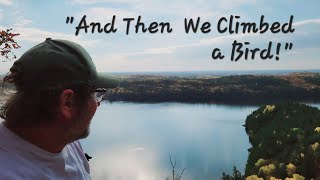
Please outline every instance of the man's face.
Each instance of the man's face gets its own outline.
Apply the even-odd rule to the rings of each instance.
[[[101,103],[97,102],[95,97],[93,93],[88,99],[86,105],[82,107],[79,107],[78,111],[75,115],[74,123],[75,121],[74,127],[74,131],[73,137],[75,140],[80,139],[86,138],[89,135],[90,131],[89,129],[90,123],[95,113],[97,108],[100,104]]]

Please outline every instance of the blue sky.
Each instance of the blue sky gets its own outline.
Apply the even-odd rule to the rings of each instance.
[[[84,46],[91,55],[98,71],[109,72],[162,71],[227,70],[262,70],[285,69],[320,69],[320,1],[316,0],[303,1],[295,0],[228,0],[224,1],[208,0],[160,0],[156,1],[136,0],[94,0],[90,1],[80,0],[63,1],[58,0],[54,1],[0,0],[0,29],[13,28],[13,31],[22,34],[16,39],[23,48],[16,51],[18,58],[24,52],[33,46],[41,42],[47,37],[72,40]],[[239,15],[242,21],[259,23],[260,16],[264,15],[267,22],[277,21],[283,23],[288,22],[291,15],[295,16],[293,25],[295,32],[291,34],[273,34],[269,33],[259,34],[238,34],[218,33],[216,29],[217,21],[223,16],[227,17],[231,15]],[[266,48],[269,41],[283,44],[287,42],[293,43],[293,49],[289,51],[280,50],[280,60],[262,60],[258,58],[251,60],[240,59],[237,63],[230,61],[231,45],[234,40],[242,42],[247,41],[251,43],[249,48]],[[174,32],[162,34],[140,33],[136,34],[131,30],[129,35],[125,34],[126,24],[121,20],[126,17],[137,18],[140,14],[142,17],[142,21],[148,24],[154,21],[159,22],[169,22]],[[75,28],[83,16],[87,14],[87,22],[99,22],[103,24],[110,22],[113,15],[116,15],[116,26],[118,30],[115,34],[97,33],[85,33],[81,30],[79,35],[75,37]],[[211,23],[213,29],[207,34],[196,33],[186,34],[184,30],[184,18],[195,18],[200,17],[202,22],[207,21]],[[212,60],[211,55],[213,48],[220,48],[226,57],[222,60]],[[7,72],[14,61],[1,62],[0,73]],[[73,24],[65,24],[67,16],[75,17]]]

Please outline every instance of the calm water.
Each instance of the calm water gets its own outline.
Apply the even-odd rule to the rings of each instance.
[[[233,106],[227,105],[205,104],[164,103],[152,104],[125,103],[119,102],[114,103],[104,102],[98,109],[91,125],[91,133],[89,137],[82,141],[83,147],[86,152],[94,158],[90,162],[93,179],[126,180],[163,180],[172,174],[172,170],[169,157],[170,153],[173,162],[176,161],[175,171],[180,174],[183,169],[186,168],[183,174],[183,180],[195,180],[220,179],[222,171],[231,172],[234,164],[242,171],[244,170],[248,155],[249,141],[244,129],[243,125],[248,114],[259,107],[257,106]],[[315,106],[320,106],[320,104],[315,104]]]

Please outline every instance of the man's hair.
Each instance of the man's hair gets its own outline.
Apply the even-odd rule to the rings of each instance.
[[[12,83],[16,89],[15,93],[11,96],[1,108],[0,113],[0,117],[4,119],[9,126],[14,127],[27,127],[37,125],[39,124],[52,122],[57,116],[59,103],[59,98],[64,89],[71,89],[75,91],[75,96],[73,104],[81,108],[85,107],[88,99],[91,95],[90,90],[94,87],[90,87],[85,84],[57,84],[45,87],[32,89],[28,88],[24,88],[24,84],[20,81],[19,74],[15,72],[11,72],[11,73],[5,76],[3,80],[3,90],[5,89],[5,85]]]

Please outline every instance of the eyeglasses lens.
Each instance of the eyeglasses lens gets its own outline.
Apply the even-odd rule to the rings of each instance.
[[[105,92],[95,92],[96,100],[99,102],[101,102],[105,94]]]

